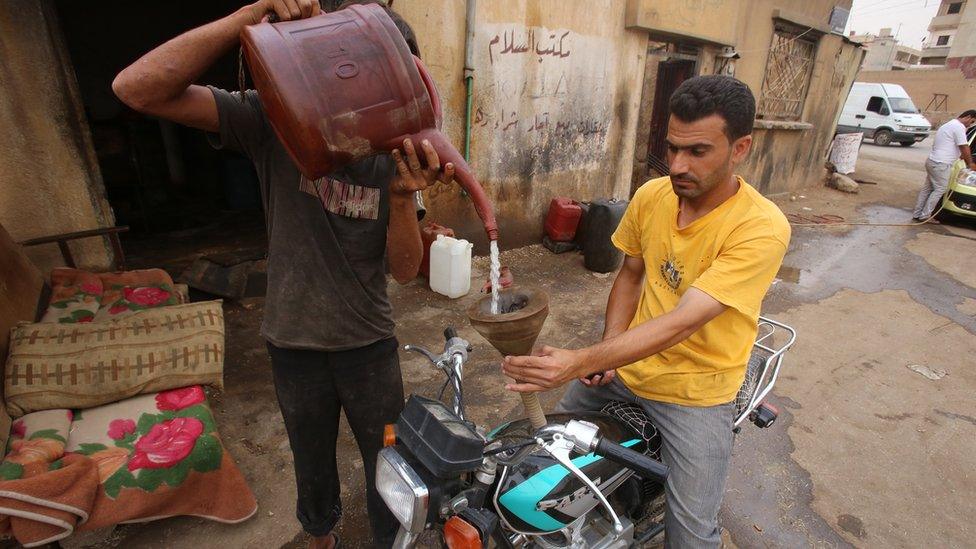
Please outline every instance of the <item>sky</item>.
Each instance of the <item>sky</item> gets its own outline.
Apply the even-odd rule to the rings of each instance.
[[[916,48],[920,48],[923,40],[928,36],[927,28],[931,18],[936,14],[941,0],[854,0],[845,35],[854,30],[859,34],[871,33],[878,34],[881,28],[891,28],[893,34],[897,33],[899,43]]]

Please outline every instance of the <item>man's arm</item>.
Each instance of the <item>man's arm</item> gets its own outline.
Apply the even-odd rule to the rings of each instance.
[[[626,255],[624,259],[623,265],[616,277],[609,296],[605,316],[604,340],[621,334],[627,330],[636,312],[643,285],[645,271],[644,258]]]
[[[260,0],[216,21],[187,32],[155,48],[118,74],[112,85],[113,90],[122,101],[136,111],[211,132],[219,132],[219,118],[213,94],[205,87],[192,84],[223,55],[239,43],[239,34],[244,27],[260,22],[265,15],[274,12],[283,20],[305,18],[319,13],[318,0]]]
[[[533,392],[556,388],[575,378],[610,369],[615,369],[660,352],[680,343],[727,309],[728,307],[702,291],[692,287],[685,292],[675,309],[663,315],[650,320],[594,345],[580,350],[569,350],[544,347],[540,356],[506,357],[503,366],[503,373],[522,382],[508,385],[508,389],[523,392]]]
[[[960,145],[959,146],[961,157],[965,161],[967,167],[971,170],[976,170],[969,145],[968,144]]]
[[[609,296],[605,316],[605,326],[603,336],[603,340],[609,339],[625,332],[629,327],[636,313],[643,285],[645,270],[643,258],[635,256],[625,255],[623,265],[616,277]],[[615,370],[609,369],[588,377],[581,377],[580,381],[587,386],[608,384],[615,376]]]
[[[391,151],[397,167],[398,174],[390,184],[390,213],[387,238],[387,256],[391,274],[398,283],[405,284],[417,276],[423,256],[423,247],[413,194],[424,189],[440,180],[448,184],[453,181],[454,167],[453,163],[447,163],[442,172],[439,158],[432,145],[426,139],[420,144],[427,167],[422,166],[419,156],[412,141],[408,138],[403,145],[405,155],[399,150]]]

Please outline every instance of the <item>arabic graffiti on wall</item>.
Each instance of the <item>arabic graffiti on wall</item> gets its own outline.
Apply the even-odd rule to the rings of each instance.
[[[565,42],[566,38],[570,35],[570,31],[565,31],[560,34],[554,33],[549,33],[548,39],[537,40],[537,34],[535,30],[530,28],[521,36],[517,36],[517,29],[513,28],[500,36],[496,34],[489,43],[489,63],[494,64],[496,49],[498,55],[513,54],[534,54],[540,57],[539,62],[545,56],[564,58],[569,57],[571,52]]]
[[[479,27],[476,43],[477,68],[473,125],[475,146],[492,150],[492,162],[478,167],[490,178],[517,177],[522,180],[530,180],[532,176],[590,168],[605,159],[613,91],[610,82],[612,44],[608,38],[587,36],[565,29],[551,29],[513,24],[490,24]]]

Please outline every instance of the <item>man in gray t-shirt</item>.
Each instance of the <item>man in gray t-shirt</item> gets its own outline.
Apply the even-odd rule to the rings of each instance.
[[[258,174],[266,215],[269,243],[268,288],[261,334],[277,347],[329,351],[340,351],[362,347],[393,336],[393,320],[386,292],[386,273],[382,259],[385,252],[390,211],[389,184],[397,172],[391,156],[372,157],[341,169],[318,181],[309,181],[303,178],[270,125],[255,91],[250,90],[243,95],[211,87],[219,117],[219,133],[208,134],[212,145],[242,153],[252,160]]]
[[[121,99],[138,111],[205,130],[213,146],[241,152],[253,162],[260,182],[269,236],[268,289],[261,333],[268,343],[276,392],[294,456],[298,494],[297,515],[305,530],[313,537],[310,547],[332,548],[338,541],[333,531],[342,514],[335,452],[340,410],[345,412],[362,454],[367,488],[367,508],[376,544],[390,546],[399,525],[376,492],[373,480],[376,455],[382,445],[384,424],[394,423],[403,405],[403,390],[390,304],[386,292],[386,266],[399,283],[415,278],[423,255],[414,195],[439,179],[449,182],[453,179],[453,165],[443,166],[429,143],[404,142],[404,151],[368,158],[312,182],[303,178],[271,127],[256,92],[234,93],[193,84],[218,58],[238,45],[240,30],[272,13],[284,20],[308,17],[319,13],[318,0],[260,0],[224,18],[188,32],[152,50],[118,75],[112,87]],[[418,54],[415,37],[407,24],[387,8],[414,54]]]

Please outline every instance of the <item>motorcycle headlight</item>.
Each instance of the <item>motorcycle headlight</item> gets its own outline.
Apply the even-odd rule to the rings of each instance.
[[[425,528],[429,504],[429,492],[427,487],[413,469],[393,447],[382,448],[378,455],[375,481],[377,489],[387,506],[403,526],[411,533],[419,533]]]

